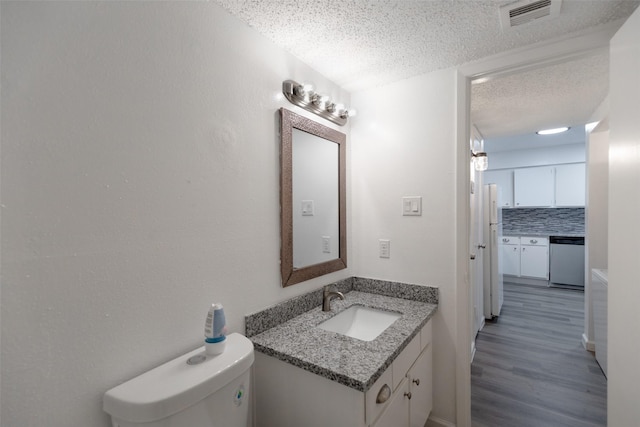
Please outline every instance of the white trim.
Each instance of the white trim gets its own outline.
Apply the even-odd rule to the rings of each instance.
[[[595,352],[595,343],[587,338],[586,334],[583,333],[582,336],[582,344],[585,349],[591,352]]]
[[[518,73],[527,70],[564,62],[592,55],[598,51],[608,50],[610,39],[626,20],[620,19],[598,27],[546,41],[535,43],[524,47],[503,52],[464,64],[460,67],[460,71],[466,76],[474,78],[482,77],[489,79]]]
[[[470,373],[471,359],[471,326],[470,317],[472,309],[469,293],[469,265],[468,261],[469,239],[469,194],[470,190],[469,161],[471,81],[478,78],[494,78],[565,61],[591,55],[609,48],[609,41],[623,23],[623,19],[585,31],[548,41],[534,44],[523,48],[504,52],[480,60],[465,64],[458,68],[458,77],[456,82],[457,116],[456,128],[457,134],[456,179],[457,183],[456,206],[457,214],[456,235],[456,310],[457,314],[456,337],[456,422],[458,427],[471,427]]]
[[[426,424],[425,423],[425,427],[456,427],[456,424],[450,422],[446,420],[439,418],[430,416]]]

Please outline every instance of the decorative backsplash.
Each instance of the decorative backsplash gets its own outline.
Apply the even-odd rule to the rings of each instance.
[[[516,234],[521,232],[547,234],[551,235],[574,234],[584,234],[585,230],[585,208],[514,208],[514,209],[502,209],[503,221],[503,234]]]

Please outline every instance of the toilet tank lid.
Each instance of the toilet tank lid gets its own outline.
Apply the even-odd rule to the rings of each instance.
[[[106,392],[103,399],[103,409],[113,417],[122,420],[139,423],[156,421],[172,415],[189,407],[215,392],[248,370],[254,361],[253,343],[241,334],[233,333],[226,337],[226,349],[222,354],[215,356],[207,356],[204,362],[193,365],[187,364],[187,360],[194,356],[205,355],[204,347],[199,348],[136,377]]]

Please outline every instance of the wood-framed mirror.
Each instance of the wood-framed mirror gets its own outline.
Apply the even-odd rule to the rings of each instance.
[[[281,168],[280,189],[281,211],[281,263],[282,285],[285,287],[333,272],[347,267],[346,208],[346,135],[338,131],[281,107],[280,111],[281,125]]]

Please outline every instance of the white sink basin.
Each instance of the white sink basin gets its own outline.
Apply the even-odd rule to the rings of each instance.
[[[354,305],[322,323],[318,327],[325,330],[341,334],[365,341],[370,341],[374,339],[378,336],[400,317],[401,313],[386,311],[367,307],[359,305]]]

